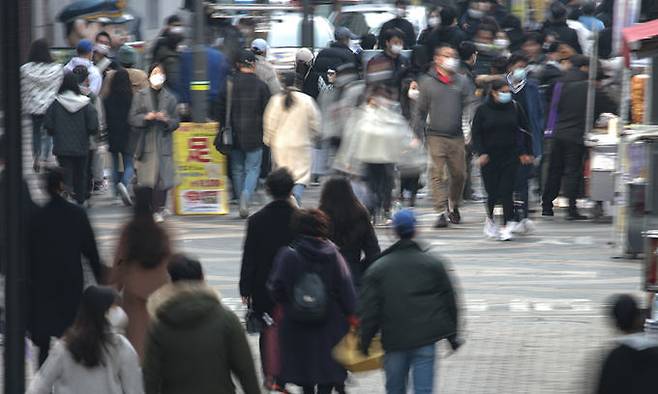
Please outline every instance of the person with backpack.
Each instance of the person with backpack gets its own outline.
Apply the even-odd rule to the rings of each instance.
[[[297,237],[292,247],[283,248],[275,259],[273,272],[268,284],[273,299],[283,307],[283,317],[278,323],[281,355],[281,369],[279,377],[281,381],[301,386],[304,394],[329,394],[334,389],[340,393],[344,393],[345,369],[332,358],[332,350],[347,333],[355,311],[356,297],[348,266],[335,245],[328,240],[330,233],[330,221],[326,214],[319,210],[298,210],[293,216],[291,225]]]

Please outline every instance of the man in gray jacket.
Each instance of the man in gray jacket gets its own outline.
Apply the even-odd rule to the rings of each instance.
[[[255,73],[261,80],[267,84],[271,95],[274,96],[282,91],[282,87],[275,69],[271,63],[266,58],[269,45],[264,39],[258,38],[251,43],[252,52],[256,55],[256,66]]]
[[[431,170],[432,192],[435,209],[440,214],[434,228],[444,228],[448,226],[448,220],[457,225],[461,220],[459,206],[466,177],[465,158],[465,143],[462,128],[463,115],[473,113],[470,109],[476,102],[473,86],[463,75],[459,74],[459,58],[456,50],[449,46],[441,46],[435,52],[433,65],[428,72],[419,79],[418,84],[420,92],[413,120],[415,133],[420,137],[426,134],[428,149],[431,160],[430,166]],[[448,177],[444,176],[447,167]]]

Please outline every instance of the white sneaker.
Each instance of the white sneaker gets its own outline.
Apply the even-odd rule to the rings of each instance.
[[[484,235],[488,238],[493,239],[495,239],[499,237],[499,231],[500,231],[498,227],[494,222],[493,220],[487,217],[485,221],[484,231]]]
[[[506,226],[501,229],[500,232],[499,240],[502,241],[511,241],[513,238],[513,232],[514,228],[519,224],[515,222],[508,222]]]
[[[162,223],[164,222],[164,218],[162,214],[158,212],[157,212],[153,214],[153,218],[156,223]]]
[[[118,192],[120,197],[125,205],[127,206],[131,206],[133,205],[132,198],[131,198],[127,188],[126,187],[123,183],[119,182],[116,186]]]
[[[517,224],[516,225],[512,230],[512,233],[522,235],[533,233],[535,229],[535,226],[533,222],[529,219],[523,219],[522,221]]]

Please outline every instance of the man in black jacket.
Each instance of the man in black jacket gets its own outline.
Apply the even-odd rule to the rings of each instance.
[[[378,48],[382,49],[386,48],[385,31],[392,29],[400,29],[404,34],[403,42],[404,44],[404,49],[412,49],[416,43],[416,33],[412,24],[406,19],[405,19],[407,7],[409,4],[409,0],[396,0],[395,3],[396,11],[395,9],[396,17],[388,21],[381,26],[378,42]]]
[[[383,32],[382,37],[384,41],[383,52],[376,55],[368,61],[366,68],[366,81],[368,85],[382,83],[394,88],[395,92],[399,94],[402,86],[402,82],[411,70],[409,60],[401,55],[403,47],[404,34],[400,29],[393,28]]]
[[[562,177],[566,178],[564,184],[563,193],[569,200],[569,208],[567,220],[587,220],[585,216],[579,214],[576,205],[576,201],[583,174],[583,161],[586,150],[584,143],[586,124],[586,113],[588,84],[589,58],[583,55],[575,55],[570,58],[571,68],[556,84],[562,84],[557,106],[557,118],[552,137],[547,178],[542,198],[543,216],[554,216],[553,207],[553,202],[559,195]],[[616,112],[617,106],[604,92],[596,91],[594,119],[604,112]]]
[[[360,336],[361,351],[366,355],[373,337],[380,331],[382,343],[385,353],[386,393],[406,393],[409,370],[413,368],[415,392],[432,392],[434,373],[435,343],[447,338],[455,351],[460,345],[457,335],[458,311],[454,289],[442,260],[431,253],[414,239],[416,232],[416,219],[412,210],[402,210],[393,217],[393,226],[400,240],[383,253],[365,273],[361,294],[361,302],[358,313],[361,325]]]
[[[244,304],[249,305],[259,317],[265,314],[274,316],[274,303],[271,299],[266,286],[273,265],[273,261],[279,250],[292,242],[293,236],[290,225],[291,218],[295,210],[291,202],[291,193],[294,185],[294,181],[289,171],[283,167],[271,173],[266,180],[267,191],[274,200],[251,216],[248,220],[242,263],[240,281],[240,292]],[[260,336],[260,355],[267,388],[271,390],[275,389],[276,379],[272,370],[272,346],[276,345],[276,332],[273,327],[268,327]]]
[[[442,44],[447,44],[455,48],[459,48],[461,43],[467,39],[466,33],[458,26],[456,18],[456,11],[451,7],[445,7],[440,12],[441,25],[430,33],[426,45],[428,54],[434,54],[435,50]]]
[[[581,54],[582,50],[580,44],[577,31],[571,28],[567,24],[567,8],[558,0],[551,4],[548,19],[543,25],[542,32],[544,35],[553,34],[561,41],[572,47],[577,53]]]
[[[238,191],[240,202],[239,212],[241,219],[249,216],[249,203],[256,188],[261,168],[263,144],[263,116],[270,97],[270,92],[268,87],[255,73],[256,58],[252,51],[242,50],[238,66],[239,72],[234,78],[231,90],[231,100],[230,121],[234,139],[233,146],[229,156],[234,188]],[[219,119],[225,119],[227,105],[226,92],[219,102]]]
[[[322,50],[317,56],[314,63],[314,70],[318,73],[326,80],[326,74],[328,70],[332,70],[336,71],[338,67],[344,64],[353,64],[359,67],[361,63],[356,54],[350,49],[349,45],[351,39],[355,39],[357,38],[347,27],[338,27],[334,32],[335,40],[329,47]]]

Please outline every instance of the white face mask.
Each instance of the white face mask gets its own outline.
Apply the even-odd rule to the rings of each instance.
[[[499,47],[502,48],[508,48],[510,44],[509,40],[503,39],[495,39],[493,43],[494,43],[494,45]]]
[[[459,61],[455,58],[445,58],[442,64],[442,67],[446,70],[453,73],[458,71],[459,67]]]
[[[113,306],[107,311],[106,317],[112,329],[116,330],[114,331],[124,332],[128,325],[129,320],[127,315],[125,311],[121,307],[117,306]]]
[[[397,8],[396,11],[396,15],[401,18],[404,18],[406,15],[406,9],[404,8]]]
[[[401,45],[392,45],[390,48],[390,50],[393,54],[398,55],[402,52],[403,48],[403,46]]]
[[[419,97],[420,93],[419,90],[415,89],[409,89],[408,92],[408,97],[410,100],[417,101]]]
[[[430,27],[434,28],[440,25],[441,21],[439,17],[431,17],[428,19],[428,23]]]
[[[149,79],[149,81],[152,86],[152,87],[157,88],[163,85],[166,79],[166,77],[162,74],[158,73],[156,74],[152,74]]]

